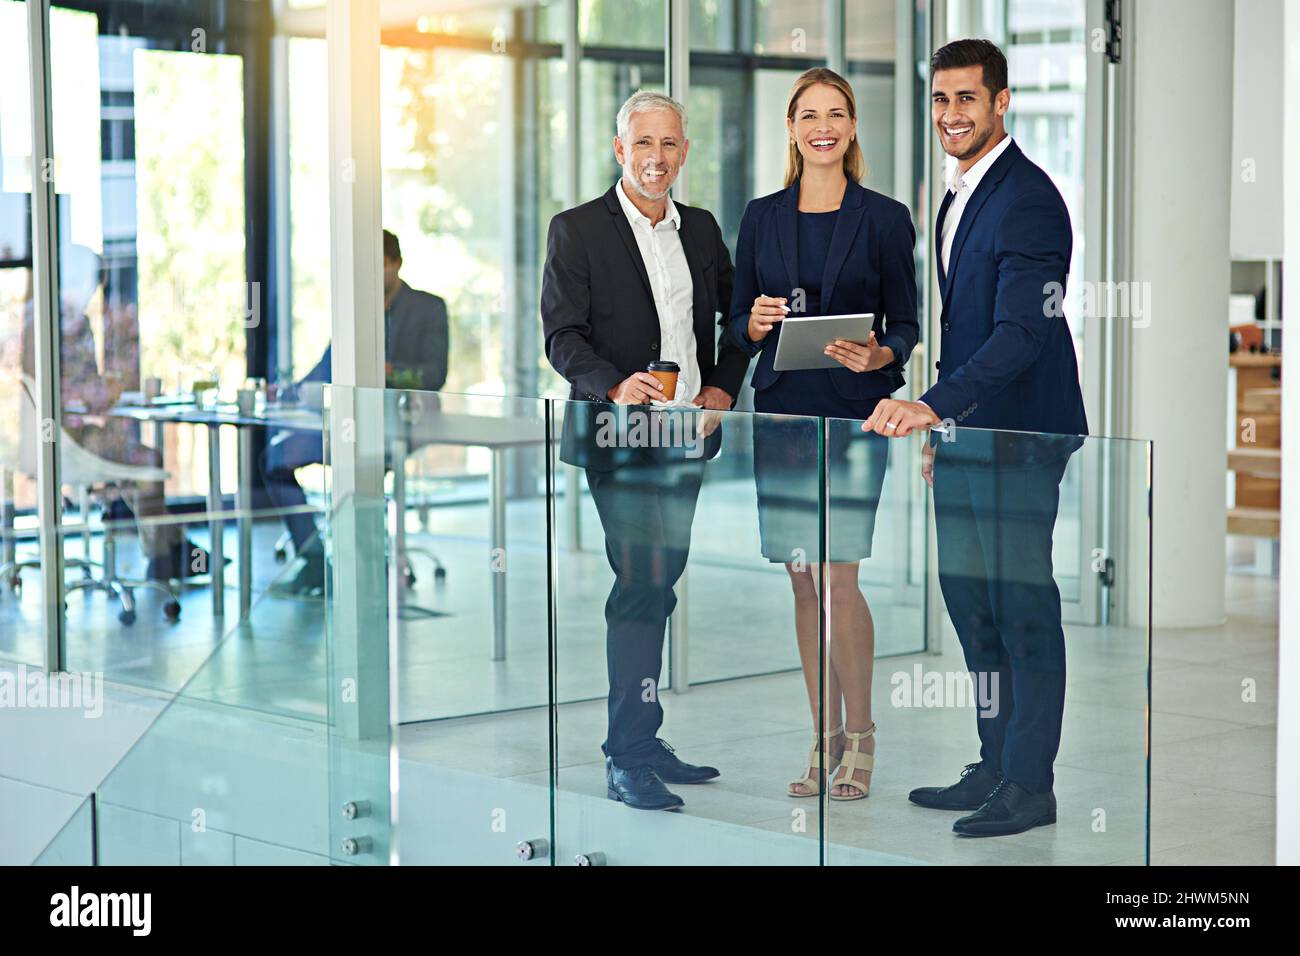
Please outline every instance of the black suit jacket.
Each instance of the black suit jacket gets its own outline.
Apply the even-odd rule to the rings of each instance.
[[[613,186],[603,196],[556,215],[550,222],[540,304],[548,361],[571,384],[570,399],[585,403],[567,408],[560,457],[570,464],[606,471],[633,461],[650,462],[664,458],[644,449],[599,448],[595,439],[599,411],[609,411],[608,393],[614,386],[660,357],[660,326],[648,275],[635,239]],[[709,211],[675,203],[681,218],[680,237],[693,284],[693,321],[702,386],[720,387],[735,399],[748,367],[749,356],[729,343],[718,348],[718,313],[725,315],[730,303],[734,269],[717,223]],[[722,436],[720,427],[707,441],[704,458],[715,455]]]

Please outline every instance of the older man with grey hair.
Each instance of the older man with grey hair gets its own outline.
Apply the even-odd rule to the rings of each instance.
[[[718,347],[718,315],[727,317],[734,267],[717,223],[708,211],[673,202],[668,194],[688,154],[685,111],[679,102],[658,92],[638,91],[625,102],[617,114],[613,153],[623,173],[603,196],[556,215],[550,224],[540,304],[550,364],[570,383],[572,403],[566,409],[560,455],[565,462],[583,468],[606,536],[606,552],[616,577],[605,606],[609,682],[608,729],[604,747],[608,796],[636,809],[678,809],[684,802],[665,785],[702,783],[719,775],[716,768],[687,765],[656,735],[664,719],[657,692],[666,622],[676,603],[673,587],[685,568],[695,507],[706,460],[716,455],[723,435],[713,419],[700,413],[651,411],[650,404],[674,399],[689,408],[724,410],[731,408],[748,366],[749,356],[733,346]],[[653,427],[676,415],[680,441],[655,441],[674,429]],[[639,417],[652,427],[639,429],[631,421]]]

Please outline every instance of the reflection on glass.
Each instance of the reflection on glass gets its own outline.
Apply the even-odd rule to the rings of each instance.
[[[24,2],[0,2],[0,660],[36,665],[43,664],[45,655],[40,586],[41,557],[37,531],[35,469],[39,422],[28,408],[24,376],[28,374],[23,349],[24,329],[30,325],[33,307],[31,224],[32,150],[27,21],[28,11]]]
[[[1133,573],[1118,585],[1138,596],[1132,617],[1099,626],[1064,623],[1053,555],[1063,538],[1076,544],[1082,531],[1077,518],[1060,507],[1063,474],[1108,459],[1111,470],[1087,492],[1098,496],[1100,483],[1144,495],[1148,446],[1143,443],[959,429],[933,441],[931,458],[924,438],[899,440],[891,468],[932,474],[938,561],[929,578],[945,603],[942,633],[931,636],[937,654],[888,662],[876,669],[881,765],[873,776],[871,801],[830,804],[827,826],[827,862],[854,866],[891,859],[962,864],[1140,864],[1146,862],[1147,528],[1131,529]],[[1014,784],[1041,804],[1037,827],[999,840],[961,840],[991,824],[974,814],[1001,786],[1008,794]],[[837,490],[831,473],[832,537]],[[1085,547],[1097,543],[1083,530]]]
[[[600,403],[558,402],[554,467],[559,475],[582,469],[597,513],[582,551],[560,551],[554,582],[559,761],[555,833],[560,861],[600,852],[609,864],[817,863],[818,806],[814,799],[792,817],[786,781],[807,755],[809,697],[817,707],[819,628],[814,601],[807,648],[793,641],[797,613],[786,587],[761,550],[753,434],[764,425],[783,430],[790,469],[810,478],[811,501],[776,496],[767,506],[812,534],[802,538],[809,570],[818,567],[818,420],[670,410]],[[682,814],[663,824],[645,818],[646,810],[680,808]],[[802,650],[812,654],[808,684],[796,668]]]

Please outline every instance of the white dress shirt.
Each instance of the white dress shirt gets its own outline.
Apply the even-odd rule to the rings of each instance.
[[[654,227],[626,196],[621,178],[614,189],[633,233],[649,278],[660,327],[659,360],[676,362],[681,368],[675,398],[689,402],[700,393],[701,381],[693,323],[693,283],[679,233],[682,218],[672,201],[668,197],[665,217]]]
[[[948,189],[954,196],[943,221],[941,255],[945,273],[949,272],[949,261],[953,243],[959,222],[966,206],[985,174],[1010,145],[1013,138],[1007,134],[997,145],[963,174],[955,164],[949,178]]]

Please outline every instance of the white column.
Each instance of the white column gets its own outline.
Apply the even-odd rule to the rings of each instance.
[[[32,0],[27,4],[31,77],[33,274],[36,420],[31,426],[39,429],[37,472],[38,537],[41,561],[42,616],[45,629],[43,664],[46,671],[64,670],[65,631],[63,541],[61,533],[61,374],[59,325],[57,204],[55,199],[49,18],[49,0]]]
[[[386,733],[388,715],[386,670],[383,493],[383,407],[375,390],[383,386],[383,315],[379,124],[379,10],[370,0],[330,0],[327,15],[329,104],[332,342],[332,391],[329,440],[333,544],[332,633],[336,682],[349,678],[356,681],[356,707],[340,706],[339,731],[367,737]]]
[[[1282,488],[1281,551],[1280,581],[1293,583],[1281,586],[1279,616],[1279,698],[1277,732],[1277,787],[1276,862],[1280,865],[1300,865],[1300,786],[1300,659],[1300,591],[1293,585],[1300,577],[1300,442],[1293,435],[1282,443],[1283,474],[1289,477]],[[1300,3],[1285,4],[1285,74],[1281,83],[1284,99],[1284,170],[1296,169],[1300,163]],[[1289,175],[1283,185],[1284,223],[1284,276],[1300,277],[1300,189]],[[1283,353],[1282,422],[1300,423],[1300,340]],[[1294,293],[1284,301],[1285,318],[1293,329],[1300,328],[1300,301]]]
[[[1151,292],[1145,316],[1134,320],[1130,335],[1132,363],[1129,436],[1154,440],[1154,519],[1152,613],[1155,627],[1210,626],[1224,621],[1226,454],[1223,433],[1227,383],[1226,316],[1230,286],[1229,237],[1233,6],[1220,0],[1144,0],[1124,7],[1134,26],[1124,55],[1134,58],[1132,181],[1131,280]],[[1213,133],[1188,139],[1187,115],[1190,108]]]
[[[396,701],[390,682],[397,672],[391,661],[387,579],[384,493],[384,367],[379,106],[380,5],[372,0],[329,0],[326,15],[329,114],[332,329],[332,383],[328,439],[333,576],[329,597],[330,790],[331,852],[356,863],[388,863],[395,858],[396,789],[387,760]],[[364,814],[344,820],[340,809],[351,802],[370,808]]]

